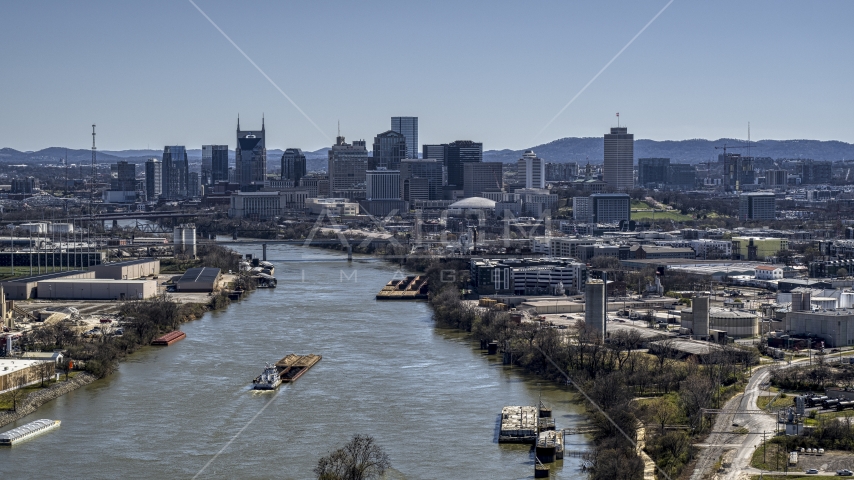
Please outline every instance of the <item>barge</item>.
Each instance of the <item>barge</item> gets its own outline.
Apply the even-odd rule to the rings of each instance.
[[[264,372],[253,380],[253,389],[260,390],[272,390],[278,387],[282,383],[292,382],[296,380],[322,359],[322,355],[311,354],[305,355],[289,354],[274,364],[273,365],[267,364]]]
[[[511,443],[534,444],[537,442],[538,434],[538,423],[539,417],[537,407],[531,406],[507,406],[502,408],[498,441],[500,443]]]
[[[321,355],[312,354],[304,355],[289,354],[275,364],[280,374],[281,382],[292,382],[296,380],[322,359]]]
[[[186,338],[186,334],[177,330],[166,334],[152,341],[150,345],[157,346],[168,346],[182,339]]]
[[[376,296],[376,300],[427,300],[429,291],[427,277],[419,275],[417,276],[408,276],[404,279],[400,280],[391,280]]]
[[[59,427],[61,423],[61,420],[40,419],[0,434],[0,446],[11,446],[24,441],[41,434]]]

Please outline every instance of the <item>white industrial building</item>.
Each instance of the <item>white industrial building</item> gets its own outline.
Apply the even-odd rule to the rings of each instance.
[[[359,204],[355,202],[351,202],[345,198],[306,198],[305,203],[311,214],[319,215],[325,211],[327,215],[334,216],[354,216],[359,214]]]
[[[783,268],[769,265],[759,265],[755,267],[755,278],[759,280],[776,280],[784,278]]]

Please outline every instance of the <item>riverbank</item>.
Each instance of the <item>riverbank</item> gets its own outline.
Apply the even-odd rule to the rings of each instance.
[[[20,401],[20,406],[14,411],[0,412],[0,427],[7,425],[24,417],[31,414],[44,404],[76,389],[89,384],[97,380],[97,377],[87,372],[81,372],[66,381],[61,381],[49,387],[41,389],[31,393],[24,399]]]

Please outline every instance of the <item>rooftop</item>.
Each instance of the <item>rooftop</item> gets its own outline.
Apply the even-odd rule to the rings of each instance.
[[[449,208],[458,209],[494,209],[496,202],[482,197],[470,197],[456,202],[450,205]]]
[[[181,283],[186,282],[208,282],[213,283],[219,275],[222,270],[218,268],[203,267],[199,268],[190,268],[176,281]]]
[[[138,259],[117,262],[109,263],[105,263],[96,266],[120,267],[129,266],[154,262],[159,260],[155,258],[142,258]],[[139,240],[138,238],[134,240]]]
[[[70,271],[46,273],[45,274],[23,277],[9,279],[2,282],[3,283],[28,283],[60,278],[68,276],[87,273],[87,271],[81,270],[70,270]]]

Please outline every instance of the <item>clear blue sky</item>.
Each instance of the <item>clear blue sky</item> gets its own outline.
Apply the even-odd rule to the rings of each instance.
[[[582,2],[423,1],[419,2],[286,1],[235,2],[196,0],[198,5],[333,139],[338,119],[346,139],[368,139],[388,128],[391,115],[419,116],[421,144],[466,139],[482,141],[485,149],[522,148],[567,136],[600,136],[615,124],[615,111],[637,138],[667,139],[745,137],[749,120],[753,139],[832,139],[854,142],[854,68],[853,1],[675,1],[541,136],[536,134],[668,1]],[[238,112],[244,128],[260,128],[262,111],[266,116],[269,148],[299,147],[310,151],[330,144],[187,0],[164,1],[3,2],[0,35],[0,146],[32,151],[50,146],[89,148],[91,123],[98,124],[98,149],[160,148],[170,143],[195,148],[208,143],[234,145],[234,127]]]

